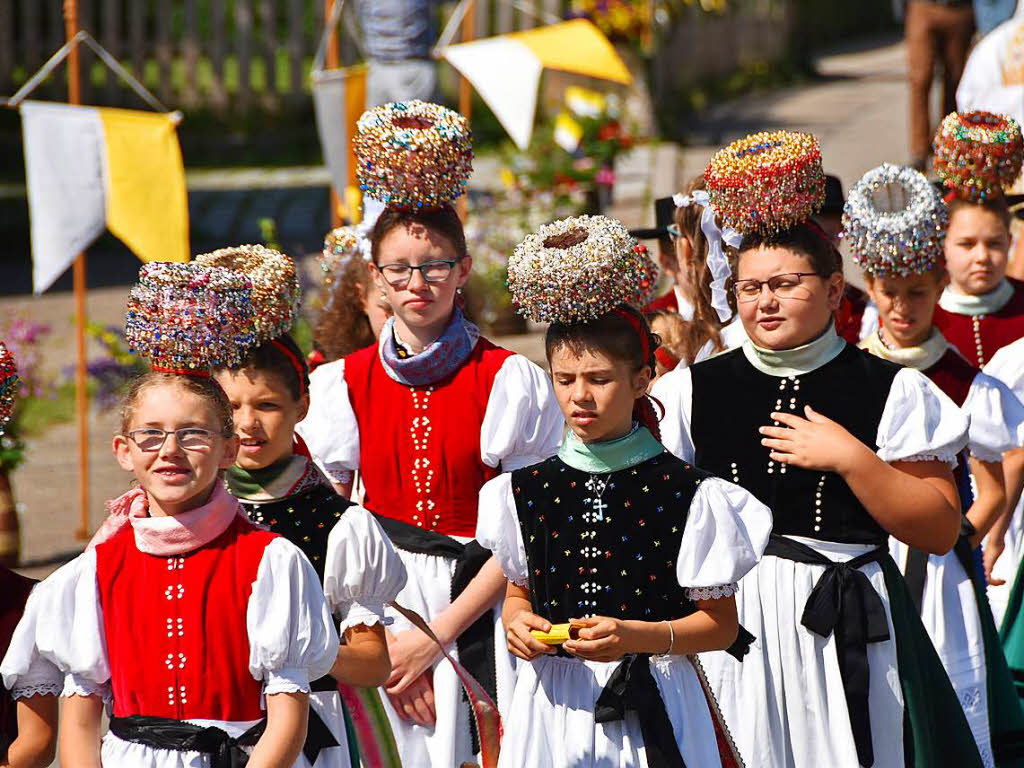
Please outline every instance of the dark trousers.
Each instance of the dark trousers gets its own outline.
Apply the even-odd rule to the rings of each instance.
[[[909,126],[909,147],[912,160],[916,162],[927,158],[931,153],[931,144],[934,130],[929,109],[929,98],[936,62],[940,62],[943,70],[943,116],[956,110],[955,93],[965,65],[974,27],[973,11],[970,5],[952,6],[920,0],[909,0],[905,21],[905,38],[907,47],[910,115]]]

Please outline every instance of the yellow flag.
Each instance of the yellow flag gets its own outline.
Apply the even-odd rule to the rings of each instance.
[[[99,108],[106,146],[107,178],[107,228],[143,261],[169,261],[184,262],[189,260],[189,236],[187,195],[183,162],[173,116],[166,114],[155,114],[123,109]]]

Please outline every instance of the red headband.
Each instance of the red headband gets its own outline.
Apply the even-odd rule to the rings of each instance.
[[[302,397],[305,393],[305,369],[302,363],[290,349],[283,343],[275,339],[271,341],[272,345],[285,355],[292,366],[297,376],[299,383],[299,396]]]
[[[666,370],[670,371],[675,369],[679,363],[679,358],[674,355],[664,347],[660,346],[655,351],[655,358]]]
[[[627,321],[635,331],[640,340],[642,352],[642,358],[645,365],[650,365],[652,358],[652,354],[650,342],[650,335],[643,326],[641,318],[623,306],[614,308],[613,312],[627,320]]]

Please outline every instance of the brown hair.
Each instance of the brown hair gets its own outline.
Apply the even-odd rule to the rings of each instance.
[[[985,199],[978,201],[969,201],[955,194],[946,197],[950,221],[958,210],[970,207],[977,207],[996,215],[1003,223],[1008,232],[1009,230],[1012,216],[1004,194],[997,193]]]
[[[821,277],[827,278],[836,273],[843,274],[842,257],[823,231],[816,223],[809,221],[789,229],[775,234],[745,236],[738,255],[760,248],[784,248],[798,253],[808,259],[814,272]]]
[[[684,320],[678,313],[665,310],[658,310],[646,315],[647,319],[652,331],[660,340],[659,346],[665,349],[678,360],[686,360],[690,364],[699,349],[691,351],[688,345],[690,328],[692,324]]]
[[[212,409],[221,429],[222,436],[229,437],[235,433],[231,405],[225,392],[212,377],[150,371],[131,380],[122,398],[120,410],[121,433],[125,434],[129,430],[139,401],[144,393],[149,390],[164,386],[174,386],[203,399]]]
[[[364,310],[364,298],[373,295],[374,288],[369,270],[363,258],[357,255],[347,262],[340,274],[336,276],[329,296],[318,318],[314,333],[317,347],[323,352],[328,361],[336,360],[373,344],[375,340],[371,324]]]
[[[680,267],[686,271],[687,283],[694,288],[695,295],[689,297],[694,303],[694,314],[692,320],[687,323],[681,345],[684,353],[681,358],[691,365],[698,351],[711,341],[716,351],[721,351],[724,347],[720,332],[723,324],[711,302],[711,284],[713,277],[707,263],[709,247],[700,225],[703,210],[702,206],[692,204],[686,207],[676,207],[674,221],[680,232],[691,244],[691,258],[688,265]],[[694,191],[706,189],[704,175],[697,175],[685,186],[685,193],[691,196]]]
[[[298,401],[304,394],[309,392],[309,369],[304,355],[290,335],[285,334],[251,350],[239,365],[222,370],[269,373],[275,375],[286,388],[294,401]]]
[[[374,263],[378,263],[380,254],[380,246],[386,235],[398,227],[418,224],[446,238],[451,244],[460,259],[468,255],[465,233],[462,223],[453,207],[449,203],[437,208],[409,209],[385,208],[377,220],[369,236],[371,244],[371,252]]]

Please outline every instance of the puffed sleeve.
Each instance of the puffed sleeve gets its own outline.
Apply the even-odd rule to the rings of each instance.
[[[487,482],[480,490],[476,537],[480,545],[492,552],[508,580],[520,586],[526,586],[528,581],[527,560],[512,490],[511,474],[505,473]]]
[[[709,477],[702,480],[690,505],[676,564],[676,574],[679,585],[687,590],[687,597],[692,600],[717,599],[735,594],[738,581],[759,561],[767,545],[772,526],[772,512],[745,489],[716,477]]]
[[[1024,338],[998,349],[982,370],[987,374],[999,380],[1012,390],[1020,402],[1024,402]]]
[[[246,622],[250,643],[249,670],[255,679],[263,681],[265,694],[289,692],[310,692],[310,682],[328,674],[338,653],[339,639],[318,576],[310,563],[297,547],[282,537],[278,537],[267,546],[257,572],[248,604]]]
[[[296,426],[296,430],[306,444],[315,463],[335,483],[351,483],[353,472],[359,468],[359,430],[355,415],[352,409],[344,374],[344,359],[319,366],[310,376],[310,407],[305,419]]]
[[[405,567],[389,540],[371,513],[359,506],[351,506],[343,514],[329,534],[325,567],[324,589],[329,607],[339,619],[341,633],[357,625],[385,624],[384,606],[395,599],[406,583],[407,575]]]
[[[955,467],[957,456],[967,443],[968,431],[968,418],[960,408],[922,373],[910,368],[903,368],[895,376],[879,423],[876,441],[878,448],[877,455],[886,462],[939,460]]]
[[[0,668],[5,685],[14,700],[39,695],[50,695],[59,696],[63,691],[64,675],[54,663],[42,657],[37,648],[36,639],[40,605],[43,601],[42,592],[46,590],[42,583],[35,586],[26,603],[22,617],[15,630]]]
[[[677,368],[661,377],[654,385],[651,394],[664,407],[664,413],[660,423],[661,441],[670,452],[682,460],[689,462],[694,460],[695,450],[690,433],[692,406],[692,375],[689,368]]]
[[[537,463],[551,456],[558,450],[564,432],[564,420],[554,395],[550,380],[544,371],[521,355],[509,356],[495,376],[481,427],[481,459],[488,466],[507,472]]]
[[[992,463],[1000,462],[1004,453],[1024,446],[1024,406],[1007,386],[995,378],[984,373],[978,373],[972,383],[963,407],[970,420],[968,447],[971,455],[981,461]]]

